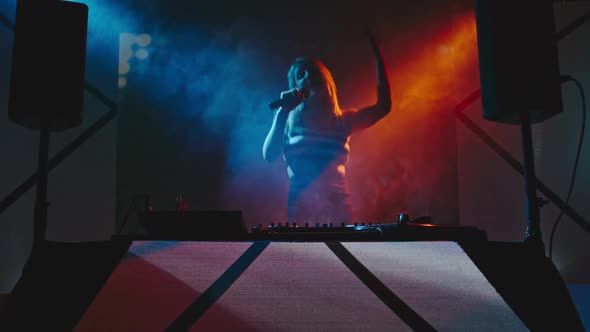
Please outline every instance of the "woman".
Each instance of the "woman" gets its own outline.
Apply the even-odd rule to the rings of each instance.
[[[275,113],[271,128],[263,144],[263,158],[270,162],[282,154],[286,163],[290,184],[288,202],[288,223],[311,223],[342,225],[352,222],[351,202],[345,175],[346,166],[350,149],[349,144],[351,133],[369,127],[389,113],[391,109],[391,98],[388,77],[382,54],[372,35],[368,34],[377,65],[377,101],[374,105],[356,110],[343,111],[338,104],[337,93],[335,83],[330,72],[321,61],[309,58],[298,58],[288,72],[289,90],[281,93],[282,106]]]

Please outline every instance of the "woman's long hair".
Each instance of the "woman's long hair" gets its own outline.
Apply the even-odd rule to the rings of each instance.
[[[307,57],[301,57],[296,59],[290,68],[288,74],[289,89],[293,89],[297,87],[296,80],[296,73],[299,68],[307,70],[310,76],[310,81],[312,86],[325,90],[328,94],[330,105],[335,115],[339,116],[343,114],[339,106],[335,82],[328,68],[321,61]]]

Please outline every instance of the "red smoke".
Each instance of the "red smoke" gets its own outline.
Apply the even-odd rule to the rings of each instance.
[[[477,75],[477,34],[474,14],[470,12],[455,17],[446,28],[438,29],[431,39],[421,41],[421,47],[413,47],[413,52],[404,59],[387,59],[390,71],[393,101],[392,112],[373,127],[352,137],[351,155],[348,176],[356,218],[363,221],[391,222],[400,211],[408,211],[412,218],[421,215],[433,215],[437,221],[453,218],[459,212],[451,210],[459,205],[454,198],[444,197],[446,191],[454,192],[453,183],[444,179],[454,175],[445,174],[456,166],[453,107],[473,86],[480,79]],[[450,211],[434,211],[437,204],[443,204]],[[367,96],[366,105],[374,101],[374,96]],[[436,214],[447,213],[445,217]]]

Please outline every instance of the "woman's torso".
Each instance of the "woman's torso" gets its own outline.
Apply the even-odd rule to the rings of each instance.
[[[350,149],[349,144],[350,132],[343,122],[342,117],[329,110],[314,110],[306,109],[305,105],[301,105],[289,113],[285,129],[283,150],[290,181],[289,199],[290,219],[306,219],[305,222],[346,222],[350,217],[350,200],[345,177],[346,166]]]

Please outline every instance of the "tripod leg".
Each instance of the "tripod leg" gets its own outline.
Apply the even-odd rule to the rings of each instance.
[[[46,125],[41,127],[40,134],[40,139],[38,161],[38,169],[37,174],[38,180],[37,184],[35,208],[34,213],[34,244],[40,244],[44,241],[47,227],[47,214],[48,206],[47,197],[48,175],[48,161],[49,139],[49,131]]]
[[[524,243],[529,243],[535,246],[539,246],[544,252],[540,223],[540,217],[539,208],[537,203],[536,186],[536,177],[535,173],[533,149],[530,115],[528,111],[524,111],[520,113],[522,139],[524,175],[526,192],[527,226]]]

